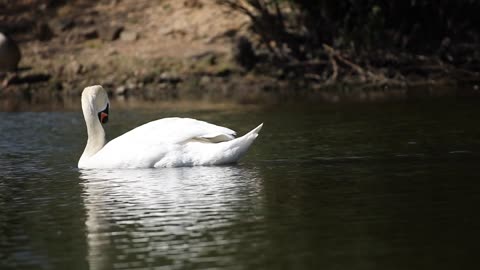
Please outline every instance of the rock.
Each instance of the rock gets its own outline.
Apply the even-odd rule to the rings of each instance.
[[[181,78],[176,74],[175,73],[163,72],[159,77],[159,82],[162,83],[168,83],[175,84],[181,81]]]
[[[21,53],[19,48],[15,41],[10,38],[4,34],[0,32],[0,72],[12,71],[16,71],[18,67],[18,63],[20,62],[21,58]]]
[[[199,84],[202,85],[210,85],[212,81],[211,77],[209,76],[202,76],[200,79]]]
[[[114,94],[120,96],[125,95],[127,92],[127,87],[122,85],[122,86],[117,87],[115,90]]]
[[[125,41],[134,41],[138,39],[139,37],[138,33],[137,32],[129,31],[122,31],[120,34],[120,40]]]
[[[247,70],[249,70],[254,67],[257,61],[257,57],[253,49],[253,47],[249,39],[243,36],[240,36],[235,42],[233,49],[233,57],[236,63]]]
[[[122,32],[124,28],[121,26],[104,26],[98,28],[98,34],[101,39],[105,41],[113,41],[119,38],[121,33]]]
[[[127,82],[127,85],[126,86],[128,90],[133,91],[138,88],[136,83],[134,82]]]

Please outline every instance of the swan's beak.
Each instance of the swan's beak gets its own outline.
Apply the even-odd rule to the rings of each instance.
[[[102,111],[98,113],[98,116],[101,123],[104,124],[108,122],[109,106],[109,104],[107,104],[107,107]]]
[[[100,120],[102,124],[103,122],[103,124],[108,122],[108,114],[104,112],[101,112],[100,115]]]

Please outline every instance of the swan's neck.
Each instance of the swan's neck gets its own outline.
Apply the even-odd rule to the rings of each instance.
[[[80,160],[80,164],[84,161],[97,153],[101,149],[102,149],[105,144],[105,132],[103,128],[94,111],[92,104],[89,100],[84,100],[82,97],[82,108],[87,128],[88,138],[87,144]]]

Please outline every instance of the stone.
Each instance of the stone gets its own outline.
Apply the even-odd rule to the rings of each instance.
[[[21,59],[21,52],[18,46],[15,41],[6,35],[0,32],[0,72],[16,71],[19,63]]]
[[[159,77],[159,82],[162,83],[168,83],[175,84],[181,81],[181,78],[176,74],[175,73],[163,72]]]
[[[122,32],[124,28],[121,26],[104,26],[98,28],[98,34],[101,39],[105,41],[113,41],[119,38],[121,33]]]
[[[127,87],[122,85],[123,86],[120,86],[116,88],[114,94],[115,92],[115,95],[121,96],[126,94],[127,92]]]
[[[138,39],[139,37],[138,33],[137,32],[129,31],[122,31],[120,34],[120,40],[125,41],[134,41]]]
[[[137,84],[133,82],[127,82],[127,85],[126,86],[128,90],[132,91],[136,89],[137,89]]]
[[[211,77],[209,76],[202,76],[200,79],[199,84],[202,85],[210,85],[212,81]]]

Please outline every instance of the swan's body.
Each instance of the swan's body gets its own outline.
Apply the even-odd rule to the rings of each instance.
[[[108,97],[101,86],[86,87],[82,94],[82,108],[87,126],[88,140],[85,150],[78,163],[78,168],[145,168],[227,164],[236,162],[244,155],[257,136],[262,124],[242,137],[235,138],[235,132],[227,128],[201,121],[187,118],[166,118],[150,122],[134,129],[105,144],[105,133],[101,124],[108,115]]]
[[[21,59],[21,53],[19,48],[15,41],[6,35],[0,32],[0,72],[9,71],[17,71],[18,64]]]

